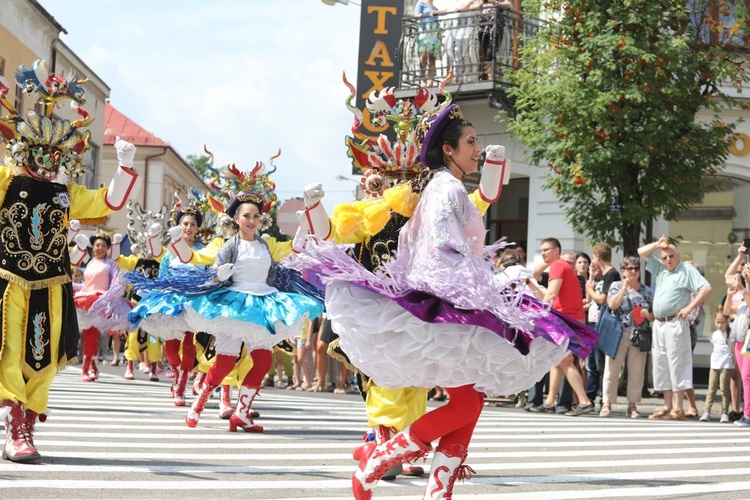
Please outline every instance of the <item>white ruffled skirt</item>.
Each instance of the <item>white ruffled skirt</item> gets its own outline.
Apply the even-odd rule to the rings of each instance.
[[[326,309],[334,331],[339,335],[342,348],[353,364],[367,374],[380,386],[394,388],[413,386],[428,387],[457,387],[472,384],[477,391],[498,394],[516,393],[527,389],[546,374],[552,366],[556,366],[568,353],[568,340],[559,346],[541,337],[535,338],[530,342],[528,355],[523,355],[506,339],[483,327],[444,323],[426,323],[404,309],[387,297],[343,281],[333,281],[326,286]]]

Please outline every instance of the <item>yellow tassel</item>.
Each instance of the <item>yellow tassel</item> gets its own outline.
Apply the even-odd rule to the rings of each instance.
[[[379,200],[373,201],[365,206],[363,211],[365,227],[371,235],[374,235],[381,231],[389,220],[390,220],[391,214],[390,206],[385,199],[380,198]]]
[[[350,235],[357,231],[363,225],[363,218],[358,209],[356,201],[355,204],[339,204],[334,207],[332,219],[338,234],[343,237]]]
[[[419,194],[413,192],[409,184],[403,183],[386,190],[383,194],[383,197],[391,208],[396,212],[405,217],[411,217],[420,198]]]

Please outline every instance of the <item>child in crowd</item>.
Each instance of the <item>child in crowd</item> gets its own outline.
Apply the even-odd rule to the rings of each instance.
[[[305,391],[310,388],[312,379],[310,367],[307,361],[307,353],[310,346],[309,334],[310,326],[310,321],[306,320],[299,334],[291,339],[292,343],[296,348],[296,353],[293,358],[293,362],[294,384],[286,388],[290,390],[298,390]]]
[[[728,318],[721,312],[716,312],[714,320],[717,329],[712,333],[710,340],[713,346],[709,379],[709,385],[707,393],[704,412],[699,421],[710,422],[711,409],[717,389],[720,385],[722,397],[722,413],[720,419],[720,423],[729,423],[730,381],[734,368],[732,343],[729,339],[729,329]]]

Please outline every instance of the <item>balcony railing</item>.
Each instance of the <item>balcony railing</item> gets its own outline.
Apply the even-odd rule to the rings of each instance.
[[[458,85],[450,91],[469,93],[473,91],[483,92],[509,85],[506,77],[517,64],[518,49],[524,37],[536,36],[540,28],[540,22],[535,19],[526,19],[520,12],[496,6],[482,8],[428,18],[405,17],[399,51],[400,75],[400,90],[415,89],[421,85],[435,86],[448,75],[452,67],[454,74],[448,85]]]

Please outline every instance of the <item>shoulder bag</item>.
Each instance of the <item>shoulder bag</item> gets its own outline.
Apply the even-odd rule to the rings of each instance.
[[[599,319],[594,329],[599,332],[599,339],[595,347],[611,358],[615,359],[622,333],[622,328],[618,311],[612,312],[609,307],[605,304],[600,309]]]

